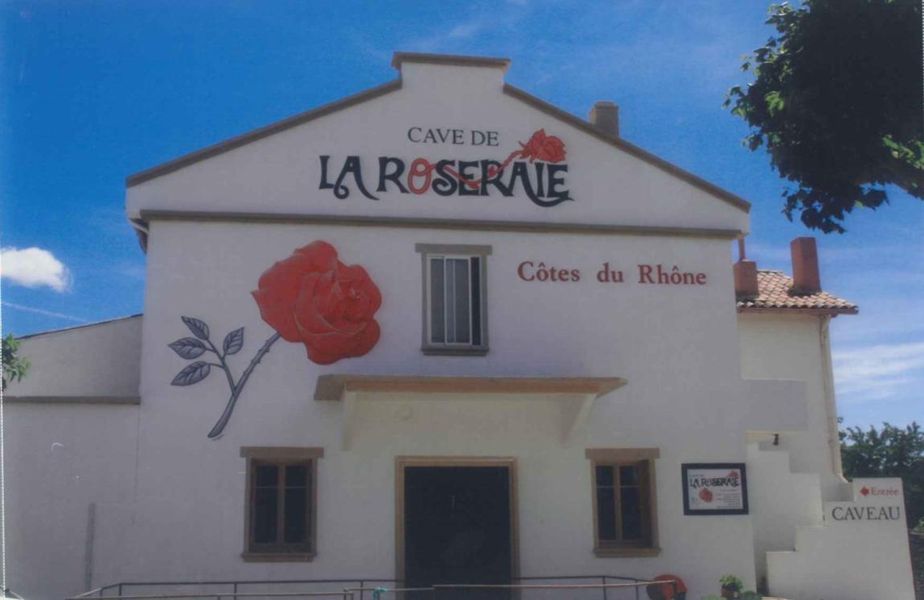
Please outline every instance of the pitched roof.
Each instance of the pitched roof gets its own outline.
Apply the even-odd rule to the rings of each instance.
[[[810,313],[837,314],[855,314],[859,311],[857,305],[823,291],[811,294],[797,295],[790,292],[793,286],[793,280],[781,271],[769,270],[759,270],[757,274],[758,278],[758,295],[748,297],[738,297],[737,304],[738,312],[770,312],[789,311]]]
[[[390,82],[301,113],[182,156],[128,176],[126,180],[126,187],[132,187],[274,134],[403,88],[400,74],[399,78]],[[750,212],[750,203],[742,198],[628,142],[622,138],[603,131],[592,124],[505,82],[502,92],[603,141],[684,181],[745,212]],[[402,63],[411,62],[461,66],[498,67],[506,71],[510,63],[510,59],[504,58],[395,52],[392,65],[399,70]]]

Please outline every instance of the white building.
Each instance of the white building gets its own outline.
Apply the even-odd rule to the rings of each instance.
[[[29,599],[59,598],[118,582],[376,579],[385,587],[512,581],[529,577],[674,574],[686,581],[690,599],[717,593],[719,576],[731,573],[789,599],[913,598],[900,480],[846,482],[841,475],[828,334],[829,320],[857,308],[821,290],[813,239],[793,241],[794,280],[742,260],[731,267],[729,242],[747,235],[749,203],[620,139],[615,104],[598,103],[587,123],[503,82],[507,60],[398,53],[395,81],[185,156],[128,178],[126,210],[148,256],[144,315],[23,338],[22,351],[33,363],[28,377],[7,389],[6,447],[8,586]],[[634,589],[613,589],[608,598],[634,597]]]

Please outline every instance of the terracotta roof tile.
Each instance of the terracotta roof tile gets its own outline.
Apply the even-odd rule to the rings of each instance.
[[[858,313],[858,307],[850,302],[823,291],[817,293],[804,295],[794,295],[790,293],[793,283],[792,279],[781,271],[765,270],[759,270],[757,274],[758,278],[758,295],[753,297],[738,297],[737,306],[739,312],[754,312],[787,310],[820,312],[832,314],[854,314]]]

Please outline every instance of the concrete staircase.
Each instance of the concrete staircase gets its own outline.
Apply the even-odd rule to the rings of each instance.
[[[776,446],[754,443],[748,447],[748,476],[755,541],[755,559],[758,581],[764,580],[769,594],[797,600],[914,600],[901,481],[897,479],[858,479],[843,488],[845,498],[823,499],[821,480],[817,474],[791,472],[788,452]]]

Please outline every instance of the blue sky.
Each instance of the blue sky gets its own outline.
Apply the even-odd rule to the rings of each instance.
[[[752,201],[752,233],[748,241],[749,255],[763,268],[789,269],[788,241],[809,232],[780,214],[783,183],[770,168],[766,154],[748,152],[740,143],[747,128],[720,107],[727,88],[748,80],[739,70],[740,57],[762,44],[772,31],[764,24],[768,1],[630,0],[615,2],[519,1],[417,2],[137,1],[0,1],[0,241],[5,259],[2,286],[2,330],[24,335],[143,311],[144,257],[123,214],[124,176],[187,152],[395,78],[389,61],[394,50],[505,56],[513,60],[507,81],[582,117],[597,99],[618,102],[624,138]],[[839,409],[848,424],[924,422],[924,242],[924,203],[891,189],[891,205],[851,216],[846,235],[818,235],[824,288],[861,305],[861,315],[835,318],[832,327]]]

